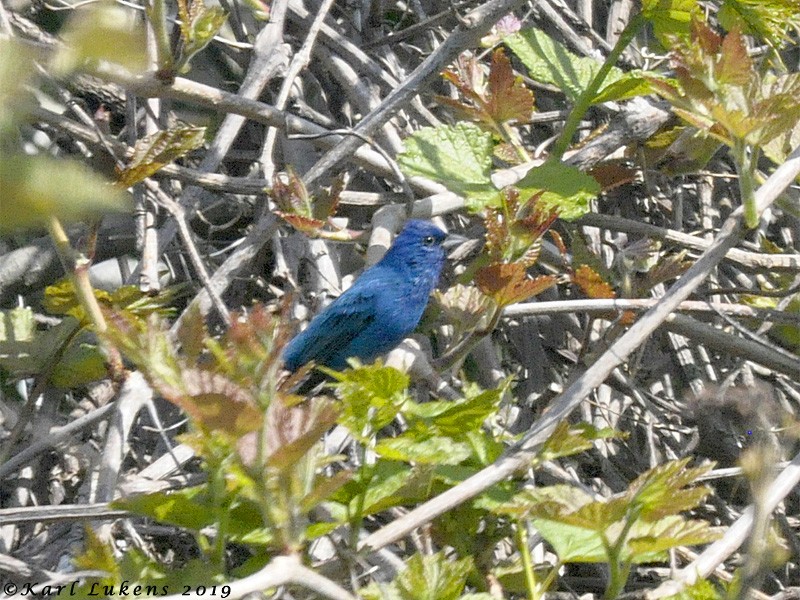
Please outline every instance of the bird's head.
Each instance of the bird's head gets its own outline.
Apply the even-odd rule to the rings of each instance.
[[[391,265],[409,269],[416,276],[425,273],[434,276],[437,280],[445,259],[446,252],[445,247],[447,234],[438,227],[427,221],[415,220],[409,220],[394,242],[382,261]]]

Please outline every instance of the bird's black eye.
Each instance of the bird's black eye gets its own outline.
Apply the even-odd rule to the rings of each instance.
[[[430,246],[434,245],[436,241],[434,237],[435,236],[425,236],[422,241],[424,246]]]

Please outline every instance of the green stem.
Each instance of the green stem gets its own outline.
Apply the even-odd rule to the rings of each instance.
[[[166,74],[173,73],[174,67],[170,41],[170,36],[167,23],[167,13],[165,4],[165,0],[153,0],[146,11],[149,22],[150,31],[153,35],[155,55],[155,63],[159,72]]]
[[[744,219],[746,227],[750,229],[757,227],[760,220],[755,199],[755,166],[757,163],[757,150],[754,148],[750,148],[750,155],[748,155],[748,146],[743,140],[737,140],[734,145],[733,151],[739,177],[739,188],[744,210]]]
[[[50,217],[48,224],[48,230],[64,269],[71,280],[75,289],[75,294],[96,332],[101,333],[108,329],[105,320],[95,296],[88,275],[89,262],[76,251],[72,247],[68,237],[60,221],[55,217]]]
[[[577,100],[565,123],[562,133],[556,142],[551,153],[552,158],[560,160],[570,144],[579,126],[582,119],[590,107],[610,72],[626,48],[631,42],[645,22],[641,14],[637,14],[629,22],[623,31],[614,47],[596,75]]]
[[[528,542],[527,530],[524,522],[520,518],[516,524],[516,538],[517,544],[521,557],[524,574],[530,600],[539,600],[539,595],[534,566]]]

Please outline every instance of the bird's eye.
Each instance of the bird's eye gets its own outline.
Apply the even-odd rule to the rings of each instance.
[[[430,246],[434,245],[435,241],[436,241],[434,237],[432,236],[426,236],[422,241],[424,246]]]

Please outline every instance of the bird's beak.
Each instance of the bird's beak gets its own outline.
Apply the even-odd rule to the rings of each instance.
[[[452,250],[469,241],[471,238],[452,233],[447,235],[442,245],[447,251],[452,251]]]

